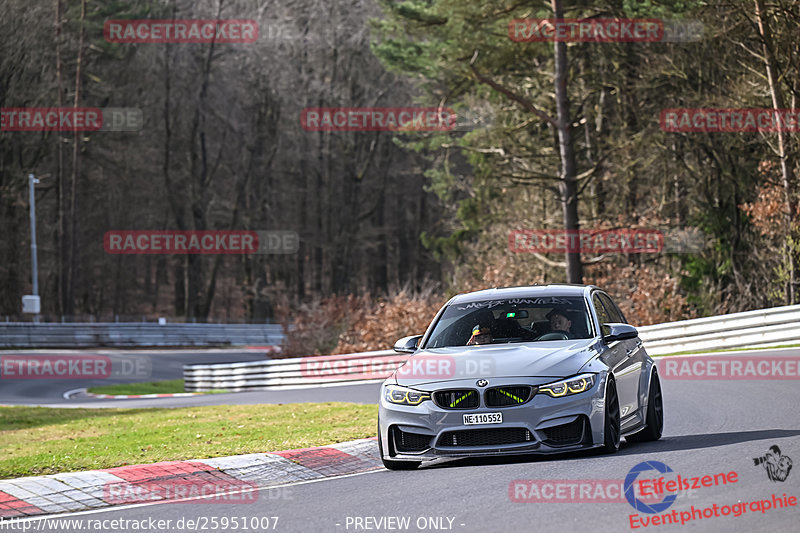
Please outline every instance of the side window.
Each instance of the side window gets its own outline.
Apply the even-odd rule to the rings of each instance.
[[[599,293],[594,293],[592,297],[592,302],[598,316],[600,324],[602,335],[607,335],[609,332],[609,328],[603,326],[603,324],[613,322],[606,309],[599,297]]]
[[[599,294],[600,299],[604,305],[612,322],[619,323],[626,323],[626,322],[621,312],[611,299],[605,294]]]

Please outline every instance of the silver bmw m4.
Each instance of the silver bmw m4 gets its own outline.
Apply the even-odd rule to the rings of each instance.
[[[660,439],[663,426],[663,407],[660,383],[653,360],[647,354],[634,326],[628,325],[622,312],[609,296],[596,286],[550,285],[486,290],[458,295],[447,302],[437,314],[425,334],[401,338],[393,349],[411,355],[407,362],[382,384],[379,407],[379,444],[384,465],[390,469],[414,469],[424,461],[442,458],[535,453],[555,453],[594,448],[609,454],[618,451],[621,436],[630,442]]]

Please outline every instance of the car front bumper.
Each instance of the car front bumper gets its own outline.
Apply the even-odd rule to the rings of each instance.
[[[387,402],[384,395],[386,385],[394,381],[388,380],[382,385],[379,409],[379,427],[382,456],[386,459],[420,461],[451,457],[471,457],[504,455],[561,453],[596,447],[603,444],[604,412],[604,396],[607,373],[598,374],[593,387],[585,392],[560,398],[553,398],[543,393],[538,393],[526,403],[517,406],[487,407],[484,402],[482,388],[479,408],[458,410],[441,408],[430,399],[416,406],[400,405]],[[494,378],[490,387],[518,385],[541,385],[558,380],[553,378]],[[502,424],[465,425],[463,414],[503,413]],[[433,393],[437,390],[459,388],[476,389],[475,380],[457,380],[413,388]],[[412,447],[402,444],[409,441],[415,442]],[[467,445],[461,445],[460,441],[467,441]]]

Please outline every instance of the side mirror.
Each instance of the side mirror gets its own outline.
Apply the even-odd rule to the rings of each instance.
[[[394,347],[394,351],[401,353],[413,353],[417,350],[417,346],[419,342],[423,335],[415,335],[401,338],[395,343]]]
[[[613,323],[603,324],[601,328],[603,333],[603,338],[606,343],[630,339],[638,337],[638,332],[635,327],[627,324]]]

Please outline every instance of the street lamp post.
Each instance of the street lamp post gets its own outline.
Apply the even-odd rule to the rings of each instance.
[[[36,232],[36,223],[35,204],[34,185],[40,181],[35,178],[33,174],[29,174],[29,191],[30,213],[31,237],[32,271],[32,280],[33,298],[30,298],[31,304],[31,308],[28,312],[34,313],[34,322],[39,323],[40,304],[38,288],[38,270],[37,255]],[[26,297],[23,297],[23,310],[25,311],[25,303],[24,301]]]

